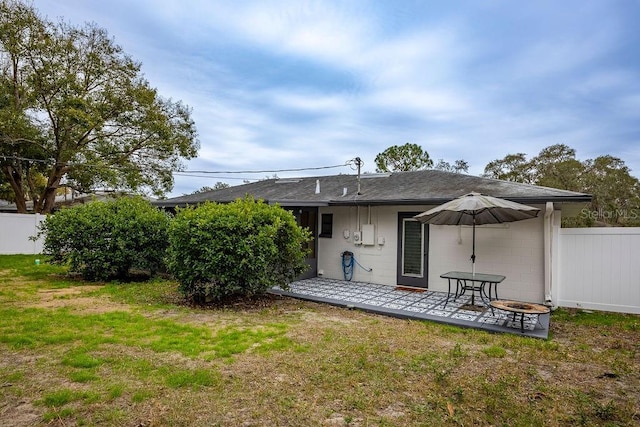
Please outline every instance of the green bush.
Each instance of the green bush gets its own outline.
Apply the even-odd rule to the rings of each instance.
[[[87,280],[127,279],[131,269],[139,269],[154,273],[163,267],[163,260],[168,245],[167,232],[169,221],[168,215],[152,206],[149,202],[139,197],[125,197],[105,202],[94,202],[84,205],[66,208],[48,217],[42,224],[39,234],[44,234],[44,254],[49,256],[50,263],[69,265],[71,271],[78,272]]]
[[[228,204],[206,203],[194,208],[180,209],[170,226],[167,267],[180,284],[180,289],[186,297],[196,302],[212,299],[217,300],[233,296],[249,296],[264,293],[273,286],[285,286],[306,270],[305,258],[307,251],[301,247],[311,239],[310,233],[298,226],[292,214],[278,206],[273,206],[248,198]]]

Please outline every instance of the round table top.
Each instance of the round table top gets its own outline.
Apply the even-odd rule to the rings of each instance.
[[[538,304],[518,301],[502,300],[494,300],[490,301],[490,305],[495,308],[498,309],[512,312],[528,314],[544,314],[550,312],[550,308],[546,306]]]

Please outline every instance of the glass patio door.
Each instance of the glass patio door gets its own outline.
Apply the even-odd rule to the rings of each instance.
[[[426,288],[428,285],[428,227],[419,222],[412,217],[418,213],[399,213],[398,218],[398,253],[397,284],[401,285]]]
[[[299,280],[317,277],[317,246],[318,238],[317,227],[318,209],[314,207],[305,207],[303,208],[294,208],[293,212],[297,222],[300,226],[307,229],[311,232],[313,239],[309,242],[307,244],[305,249],[309,250],[306,260],[309,269],[295,280]]]

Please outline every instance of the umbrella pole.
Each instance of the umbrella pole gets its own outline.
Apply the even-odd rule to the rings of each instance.
[[[473,219],[472,240],[472,253],[471,257],[472,263],[472,275],[475,275],[475,258],[476,258],[475,254],[475,250],[476,230],[476,218],[474,213]]]

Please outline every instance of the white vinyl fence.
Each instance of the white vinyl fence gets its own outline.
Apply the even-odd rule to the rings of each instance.
[[[590,228],[586,229],[560,229],[559,282],[557,286],[557,305],[565,307],[575,307],[599,310],[640,314],[640,228]]]
[[[43,244],[42,240],[36,241],[29,240],[29,236],[34,236],[37,232],[39,223],[44,220],[45,216],[38,214],[28,214],[0,213],[0,254],[38,254],[42,252]]]

